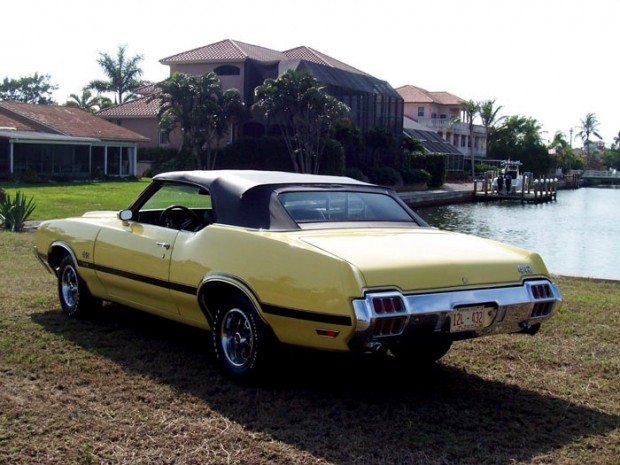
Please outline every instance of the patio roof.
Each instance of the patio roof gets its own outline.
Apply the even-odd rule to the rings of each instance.
[[[52,105],[39,105],[8,101],[2,101],[0,104],[1,128],[13,128],[27,132],[39,132],[44,139],[52,135],[58,135],[79,138],[92,138],[96,140],[133,142],[149,141],[147,137],[112,123],[75,107]]]

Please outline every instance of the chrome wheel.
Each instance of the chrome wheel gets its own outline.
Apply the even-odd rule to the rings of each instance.
[[[256,336],[252,322],[246,314],[241,310],[237,308],[231,308],[223,316],[220,328],[220,338],[223,355],[229,364],[238,368],[242,367],[252,361],[254,351]]]
[[[101,300],[93,297],[86,284],[79,275],[76,265],[71,256],[67,255],[61,261],[57,271],[58,283],[58,293],[61,306],[64,313],[68,316],[78,318],[85,316],[90,312],[97,308],[101,308]]]
[[[67,309],[76,309],[79,297],[79,290],[78,277],[75,269],[71,266],[67,266],[62,270],[61,281],[61,292],[62,298]]]

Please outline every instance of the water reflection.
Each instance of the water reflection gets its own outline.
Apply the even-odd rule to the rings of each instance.
[[[504,242],[536,251],[542,255],[551,273],[574,276],[585,276],[620,280],[620,189],[582,188],[577,190],[559,191],[557,202],[535,205],[525,205],[515,202],[461,204],[417,210],[431,225],[445,229],[471,234]]]

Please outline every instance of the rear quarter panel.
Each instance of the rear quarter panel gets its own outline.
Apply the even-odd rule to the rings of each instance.
[[[261,305],[262,315],[282,342],[303,346],[337,350],[347,350],[346,344],[352,332],[353,316],[351,300],[361,296],[364,282],[355,269],[343,260],[323,252],[295,238],[295,233],[281,232],[253,231],[216,225],[212,225],[193,237],[187,237],[184,243],[176,243],[171,265],[171,281],[195,287],[199,280],[224,277],[241,283],[252,292]],[[317,336],[316,328],[328,328],[340,331],[339,337],[332,339]],[[180,311],[186,318],[193,319],[192,313],[196,311],[189,303],[180,307]]]

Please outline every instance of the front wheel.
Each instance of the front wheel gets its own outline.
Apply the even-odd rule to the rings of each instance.
[[[101,305],[101,301],[92,296],[85,283],[79,275],[75,264],[71,256],[67,255],[61,262],[58,271],[58,290],[59,298],[63,312],[69,317],[74,318],[81,318]]]
[[[215,350],[219,365],[223,372],[230,377],[239,381],[244,381],[255,377],[266,362],[270,338],[268,330],[264,323],[260,320],[254,307],[245,299],[237,297],[232,297],[223,300],[220,304],[214,319],[213,336]]]

